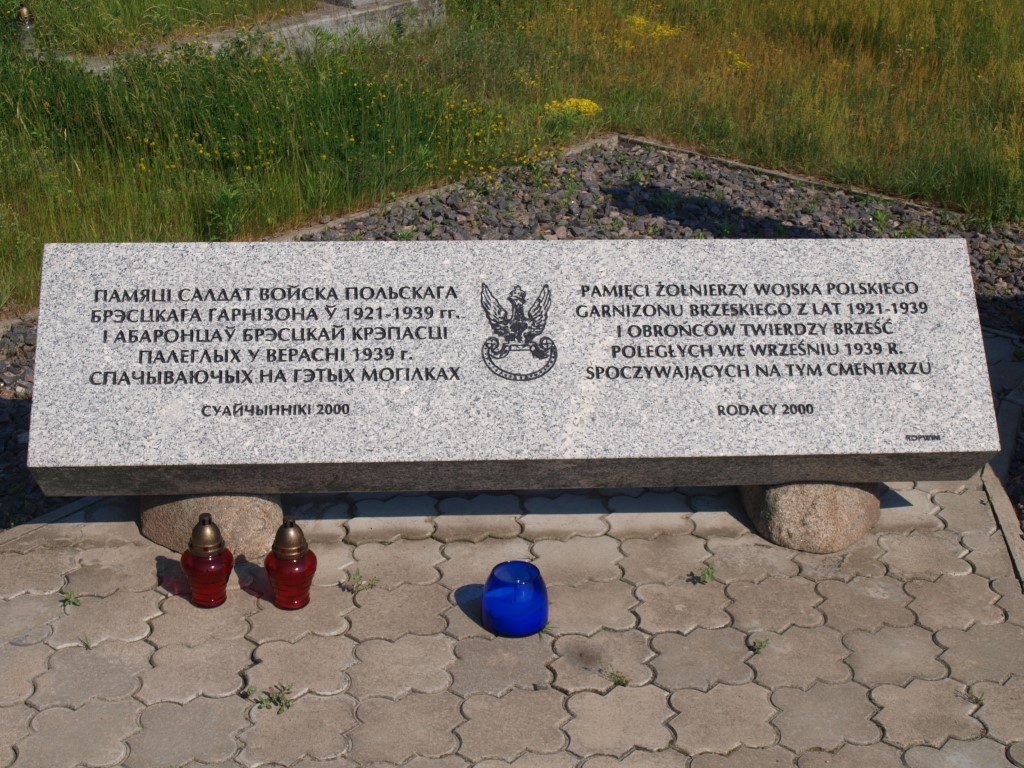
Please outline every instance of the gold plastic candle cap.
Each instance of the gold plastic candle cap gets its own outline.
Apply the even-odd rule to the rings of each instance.
[[[29,10],[27,6],[23,3],[21,3],[18,9],[17,14],[18,20],[23,23],[30,21],[32,19],[32,15]]]
[[[273,545],[273,552],[280,559],[296,559],[303,556],[308,550],[308,544],[302,531],[292,516],[285,516],[283,523],[277,531]]]
[[[219,527],[213,522],[210,514],[205,513],[200,515],[199,520],[192,532],[189,544],[189,550],[194,556],[205,557],[216,555],[223,551],[225,546]]]

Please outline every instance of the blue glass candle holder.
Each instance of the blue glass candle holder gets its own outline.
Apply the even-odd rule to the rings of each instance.
[[[546,585],[537,567],[531,563],[523,561],[506,561],[495,566],[486,582],[482,602],[482,615],[484,627],[496,635],[508,637],[520,637],[536,634],[546,626],[548,621],[548,602]]]

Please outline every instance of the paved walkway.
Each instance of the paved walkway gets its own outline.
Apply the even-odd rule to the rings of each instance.
[[[290,500],[320,562],[311,604],[297,613],[278,610],[269,601],[265,572],[258,564],[238,563],[226,605],[207,611],[191,606],[176,555],[141,538],[130,499],[88,499],[0,536],[0,766],[298,766],[604,768],[611,765],[697,768],[1024,767],[1024,598],[1013,554],[1022,544],[1017,518],[991,469],[962,482],[889,483],[877,529],[857,545],[833,556],[801,553],[770,545],[749,529],[732,488],[683,488],[482,495],[310,496]],[[547,632],[519,640],[494,638],[479,625],[480,587],[494,563],[509,559],[534,559],[550,585],[551,623]],[[1023,392],[1011,345],[989,338],[996,389],[1011,406]],[[287,685],[290,709],[260,708],[256,699]],[[351,589],[357,568],[367,589]]]

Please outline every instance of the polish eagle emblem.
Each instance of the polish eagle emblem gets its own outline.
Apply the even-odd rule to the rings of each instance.
[[[529,381],[544,375],[553,367],[557,358],[557,349],[554,342],[543,334],[552,302],[552,294],[546,283],[527,310],[526,303],[527,294],[521,286],[515,285],[507,296],[508,310],[486,284],[482,282],[481,305],[494,334],[484,342],[482,352],[483,360],[490,370],[500,377],[515,381]],[[529,352],[533,359],[546,361],[541,368],[532,370],[519,370],[522,366],[518,365],[511,369],[498,365],[497,361],[507,359],[514,352]]]

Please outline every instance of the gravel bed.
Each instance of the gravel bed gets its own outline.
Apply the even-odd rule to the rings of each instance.
[[[477,177],[461,184],[413,196],[377,209],[332,221],[324,220],[321,228],[298,235],[305,241],[386,240],[712,238],[961,237],[967,239],[982,326],[1020,335],[1024,330],[1024,227],[977,228],[967,216],[906,201],[849,191],[699,155],[623,139],[615,146],[599,143],[581,151]],[[67,501],[44,498],[25,469],[34,344],[34,320],[16,321],[0,342],[0,476],[11,478],[0,491],[4,525],[30,518]],[[1024,513],[1024,435],[1019,435],[1008,491],[1020,512]]]

